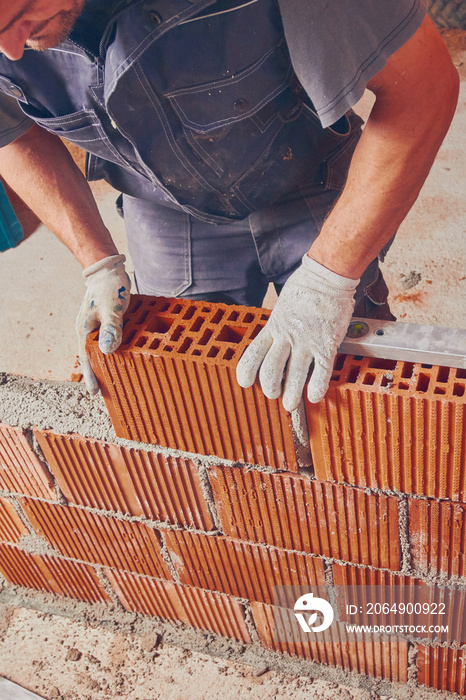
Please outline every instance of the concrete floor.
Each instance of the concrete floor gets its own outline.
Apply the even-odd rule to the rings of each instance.
[[[420,196],[401,228],[384,265],[384,272],[391,291],[391,305],[399,321],[466,328],[466,32],[451,30],[445,35],[462,80],[460,100],[453,123]],[[0,253],[0,275],[2,290],[0,321],[0,371],[27,375],[36,378],[71,379],[77,355],[74,324],[84,291],[80,266],[68,250],[43,226],[17,248]],[[116,194],[104,183],[96,183],[93,189],[105,222],[111,231],[121,252],[126,253],[124,227],[114,208]],[[358,107],[364,116],[370,108],[370,96],[365,96]]]

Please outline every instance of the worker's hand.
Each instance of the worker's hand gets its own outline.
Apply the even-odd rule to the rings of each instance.
[[[79,359],[85,383],[89,393],[93,395],[99,392],[98,384],[89,362],[86,351],[86,339],[89,334],[100,326],[99,337],[99,347],[102,352],[108,354],[113,352],[119,347],[122,337],[123,317],[129,305],[131,283],[124,266],[125,255],[113,255],[99,261],[88,267],[83,272],[87,290],[76,321],[79,349]]]
[[[299,405],[310,366],[314,359],[314,367],[308,387],[308,399],[313,403],[319,402],[327,391],[337,350],[345,336],[350,322],[354,305],[354,293],[359,281],[342,277],[305,255],[302,260],[302,264],[287,280],[266,325],[245,351],[237,366],[237,381],[245,389],[253,384],[258,370],[263,393],[270,399],[278,398],[282,391],[283,373],[287,367],[282,400],[284,408],[290,412]]]

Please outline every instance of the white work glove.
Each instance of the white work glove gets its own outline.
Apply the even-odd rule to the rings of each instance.
[[[93,395],[99,393],[99,387],[86,353],[86,339],[89,334],[100,326],[99,337],[99,349],[107,355],[113,352],[119,347],[122,337],[123,317],[129,305],[131,283],[124,266],[125,255],[113,255],[99,261],[83,270],[83,274],[87,288],[76,322],[76,331],[78,336],[79,360],[85,383],[89,393]]]
[[[299,405],[310,366],[314,359],[314,366],[307,392],[309,401],[316,403],[322,400],[327,390],[332,373],[335,355],[347,332],[354,306],[354,293],[359,281],[343,277],[331,271],[312,259],[307,254],[302,257],[302,264],[289,278],[284,286],[266,325],[246,349],[237,366],[237,382],[245,389],[253,384],[258,370],[263,393],[270,399],[278,398],[282,390],[283,373],[287,364],[282,402],[285,409],[291,411]]]

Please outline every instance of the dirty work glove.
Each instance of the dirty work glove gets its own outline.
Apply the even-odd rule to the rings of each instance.
[[[285,409],[291,411],[299,405],[310,365],[314,359],[314,367],[308,387],[308,399],[313,403],[319,402],[326,393],[332,372],[334,360],[338,348],[345,336],[350,322],[354,305],[354,293],[359,281],[343,277],[331,271],[305,254],[302,259],[302,264],[288,279],[265,326],[244,352],[237,366],[237,381],[244,388],[251,386],[259,369],[259,377],[263,392],[270,399],[278,398],[281,394],[283,374],[287,364],[282,402]]]
[[[76,329],[78,337],[79,355],[79,360],[85,383],[89,393],[93,395],[99,393],[99,387],[95,376],[91,368],[86,352],[86,337],[93,331],[100,326],[99,339],[99,349],[107,355],[113,352],[119,347],[122,338],[123,316],[129,304],[131,283],[124,267],[125,255],[113,255],[103,259],[84,269],[83,274],[87,288],[76,322]]]

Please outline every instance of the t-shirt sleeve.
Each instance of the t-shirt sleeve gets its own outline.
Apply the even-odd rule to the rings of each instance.
[[[23,113],[18,104],[16,99],[0,91],[0,147],[7,145],[21,136],[29,130],[35,122]]]
[[[367,84],[385,65],[390,55],[399,49],[419,28],[424,18],[426,10],[423,0],[356,0],[279,0],[285,34],[295,72],[312,101],[324,128],[334,123],[356,104],[363,94]]]

